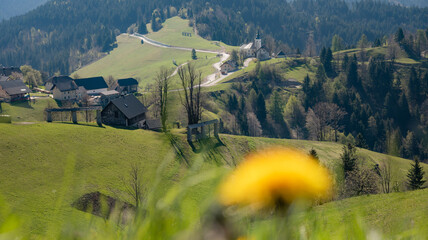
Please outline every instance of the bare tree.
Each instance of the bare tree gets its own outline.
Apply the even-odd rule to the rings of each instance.
[[[383,194],[384,193],[390,193],[391,191],[391,161],[383,161],[381,165],[377,165],[375,169],[380,178],[381,186]]]
[[[109,75],[111,76],[108,76],[107,81],[108,89],[110,90],[114,90],[112,89],[116,88],[117,84],[116,81],[113,76]]]
[[[311,108],[309,108],[306,117],[306,128],[308,129],[310,136],[311,139],[314,140],[319,140],[320,136],[321,129],[320,124],[320,120]]]
[[[157,93],[158,97],[157,97],[160,113],[163,131],[166,132],[167,128],[166,126],[166,122],[168,117],[167,112],[168,93],[169,87],[169,78],[171,73],[170,72],[167,68],[163,67],[159,70],[159,71],[156,76]]]
[[[310,57],[311,57],[315,56],[316,52],[316,47],[314,39],[314,34],[312,30],[309,34],[308,41],[307,39],[306,45],[305,56]]]
[[[377,182],[377,177],[374,171],[369,169],[363,168],[356,168],[355,170],[351,171],[345,180],[345,194],[349,197],[353,196],[357,196],[369,194],[374,194],[378,193]]]
[[[340,109],[336,104],[332,103],[320,102],[322,103],[318,103],[314,108],[314,111],[319,120],[320,126],[320,140],[326,140],[326,133],[327,127],[331,127],[334,131],[334,141],[337,141],[337,130],[340,130],[342,126],[341,121],[346,114],[346,112]]]
[[[193,64],[190,63],[178,69],[178,74],[183,88],[184,96],[182,96],[181,91],[179,92],[181,101],[185,108],[187,115],[189,125],[198,123],[201,118],[202,113],[201,100],[201,94],[202,72],[196,72],[195,68]]]
[[[131,165],[131,169],[130,169],[128,178],[126,181],[123,177],[122,179],[122,183],[123,182],[126,188],[126,192],[134,201],[136,207],[138,208],[142,202],[143,198],[144,191],[142,181],[142,170],[139,164],[134,163],[132,164]]]
[[[254,136],[257,137],[262,135],[262,130],[261,125],[257,117],[253,112],[249,112],[250,113],[247,113],[248,131],[250,136]]]

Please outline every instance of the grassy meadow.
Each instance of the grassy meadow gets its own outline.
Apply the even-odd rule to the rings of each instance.
[[[332,172],[337,183],[341,182],[340,157],[342,145],[334,143],[245,137],[241,136],[221,135],[221,144],[215,140],[195,145],[194,151],[185,140],[185,135],[174,130],[172,135],[140,130],[132,130],[61,123],[37,123],[32,125],[22,125],[0,124],[0,132],[3,140],[0,146],[0,163],[3,170],[0,176],[0,195],[8,209],[20,219],[20,233],[33,238],[58,238],[64,234],[75,234],[84,236],[95,231],[101,231],[97,238],[103,237],[101,229],[115,228],[109,222],[72,208],[71,204],[79,197],[87,193],[97,191],[132,203],[132,198],[125,193],[125,184],[121,179],[127,177],[132,163],[138,163],[142,168],[143,183],[148,201],[156,201],[158,205],[166,201],[168,212],[164,219],[157,221],[185,221],[177,225],[173,225],[165,234],[176,234],[184,228],[188,230],[198,225],[201,214],[216,200],[216,186],[221,177],[236,166],[248,152],[274,145],[298,148],[306,152],[313,148],[317,150],[322,164]],[[348,219],[354,214],[360,214],[368,226],[388,235],[405,230],[409,221],[426,226],[427,215],[422,215],[413,209],[394,211],[394,206],[398,206],[400,201],[407,206],[408,204],[423,205],[428,191],[418,191],[348,199],[319,206],[314,208],[316,219],[323,219],[327,222]],[[363,163],[368,166],[385,161],[391,161],[393,168],[393,180],[403,182],[411,161],[365,150],[357,151]],[[252,229],[263,232],[264,220],[259,220]],[[126,229],[115,230],[115,234],[125,234]],[[7,216],[0,214],[0,222],[7,220]],[[388,222],[376,220],[376,216],[385,218]],[[385,201],[392,203],[380,208]],[[334,231],[333,226],[328,226],[329,231]],[[401,220],[405,221],[403,225],[399,224]],[[427,172],[428,166],[423,165]],[[394,218],[388,219],[394,213]],[[168,218],[169,214],[175,217]]]
[[[3,113],[2,111],[1,115],[10,115],[12,118],[12,122],[39,122],[45,120],[45,116],[44,109],[48,107],[58,107],[56,101],[51,98],[40,98],[35,100],[37,101],[34,103],[31,101],[7,103],[2,103]]]
[[[214,54],[197,52],[198,60],[191,60],[191,53],[187,51],[155,47],[148,44],[142,44],[139,39],[123,34],[117,37],[118,47],[101,59],[81,68],[70,75],[73,76],[76,74],[80,77],[102,76],[106,78],[112,75],[115,79],[132,77],[140,80],[140,87],[144,87],[148,84],[153,83],[157,71],[162,67],[166,67],[172,70],[176,69],[178,65],[188,62],[194,63],[197,69],[202,72],[204,78],[214,72],[213,64],[221,60]],[[178,17],[174,17],[166,20],[162,29],[157,32],[149,32],[148,37],[157,41],[175,46],[218,51],[224,50],[231,51],[234,47],[218,42],[206,40],[193,33],[193,28],[188,26],[189,22]],[[179,88],[179,77],[174,77],[172,81],[172,88]],[[182,36],[182,32],[192,33],[192,37],[188,37]]]
[[[218,41],[210,41],[205,39],[194,33],[193,27],[189,27],[189,20],[182,19],[177,16],[172,18],[167,19],[163,24],[163,28],[157,32],[150,31],[147,37],[156,41],[158,41],[169,45],[183,47],[199,49],[219,51],[224,50],[230,51],[236,47],[230,46]],[[191,37],[182,35],[183,32],[187,33],[191,33]],[[151,29],[148,27],[149,31]]]
[[[148,44],[141,44],[140,40],[126,35],[121,35],[117,37],[118,43],[118,47],[105,57],[91,64],[80,69],[71,75],[72,77],[76,74],[81,77],[100,76],[107,78],[108,76],[112,76],[117,79],[131,77],[140,79],[140,87],[143,87],[148,84],[154,82],[154,78],[161,67],[166,67],[173,70],[177,67],[173,61],[175,60],[177,65],[178,65],[191,61],[191,53],[187,51],[178,50],[155,47]],[[213,58],[216,54],[202,53],[198,53],[198,57],[202,60],[197,60],[194,62],[204,61],[208,58]]]

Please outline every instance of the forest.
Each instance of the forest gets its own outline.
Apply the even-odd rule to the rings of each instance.
[[[222,110],[211,108],[212,104],[206,104],[207,109],[219,113],[223,121],[223,131],[232,134],[281,138],[290,138],[340,142],[344,144],[353,144],[359,147],[410,159],[418,158],[424,161],[428,160],[427,138],[428,114],[428,65],[422,60],[422,64],[412,65],[396,62],[395,52],[403,49],[410,55],[428,49],[428,31],[418,31],[413,34],[404,35],[400,27],[394,35],[390,36],[386,53],[371,57],[367,53],[367,48],[377,44],[367,42],[364,35],[360,41],[356,53],[333,52],[330,47],[323,48],[316,62],[310,58],[301,58],[275,63],[258,63],[254,70],[239,79],[243,81],[233,83],[230,91],[212,93],[211,98],[221,106],[225,106]],[[314,76],[306,76],[300,89],[296,90],[285,88],[287,80],[284,70],[297,66],[310,66],[316,68]]]
[[[309,46],[311,55],[318,54],[322,47],[327,45],[336,33],[343,39],[345,47],[355,46],[360,36],[364,33],[371,42],[394,32],[399,27],[411,31],[428,27],[428,12],[426,8],[408,8],[378,1],[364,0],[351,4],[338,0],[297,0],[288,3],[280,0],[259,1],[241,0],[232,1],[218,0],[207,2],[200,0],[187,1],[179,0],[139,1],[135,0],[123,1],[105,0],[101,1],[67,0],[51,1],[31,12],[0,23],[0,44],[2,48],[0,54],[0,63],[4,66],[17,66],[28,64],[39,70],[52,74],[56,73],[67,74],[101,57],[115,47],[116,36],[126,31],[132,25],[140,26],[140,31],[145,32],[144,24],[151,22],[153,30],[159,30],[163,21],[167,18],[177,15],[191,19],[197,26],[200,35],[208,39],[219,40],[232,45],[239,45],[253,38],[258,29],[262,32],[265,39],[272,41],[289,51],[305,51]]]

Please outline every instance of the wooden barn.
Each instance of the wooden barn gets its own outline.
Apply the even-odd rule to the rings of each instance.
[[[0,81],[0,99],[2,99],[7,102],[10,102],[22,100],[27,100],[29,99],[28,95],[31,91],[30,90],[24,83],[21,79],[16,79],[18,80]]]
[[[117,85],[116,90],[117,91],[122,94],[128,94],[138,92],[138,82],[136,79],[132,78],[129,78],[125,79],[120,79],[117,81]]]
[[[107,106],[103,109],[101,113],[102,119],[102,123],[107,125],[124,126],[128,127],[131,126],[138,126],[139,122],[146,119],[146,115],[147,109],[134,95],[125,95],[127,96],[122,96],[114,99],[109,102]]]

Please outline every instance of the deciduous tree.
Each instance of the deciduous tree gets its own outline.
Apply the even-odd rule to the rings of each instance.
[[[201,118],[202,113],[201,100],[201,94],[202,72],[196,72],[195,68],[193,64],[190,63],[185,66],[179,68],[178,73],[183,89],[183,93],[179,92],[181,101],[186,110],[188,122],[189,125],[198,123]]]
[[[162,67],[156,75],[156,80],[155,78],[157,90],[156,94],[159,96],[157,98],[159,102],[158,102],[163,131],[166,132],[167,130],[166,122],[168,117],[167,107],[168,105],[168,96],[169,84],[169,80],[171,73],[166,67]]]

